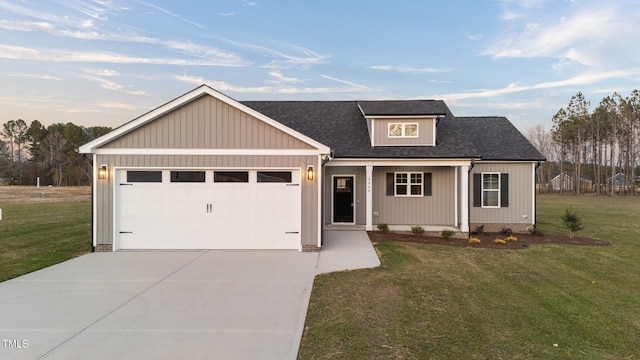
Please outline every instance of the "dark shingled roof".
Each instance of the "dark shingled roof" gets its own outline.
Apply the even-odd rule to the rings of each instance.
[[[397,100],[393,101],[359,101],[357,102],[366,117],[398,115],[402,116],[417,115],[448,115],[452,116],[452,114],[444,102],[440,100]]]
[[[454,117],[444,102],[429,100],[409,100],[402,101],[242,101],[243,104],[279,122],[332,148],[336,158],[480,158],[484,160],[544,160],[544,158],[514,126],[505,117]],[[366,121],[360,108],[369,115],[412,115],[443,115],[437,126],[436,146],[371,146]]]

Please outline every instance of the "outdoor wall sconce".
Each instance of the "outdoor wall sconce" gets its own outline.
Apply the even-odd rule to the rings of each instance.
[[[313,165],[309,165],[307,168],[307,179],[310,180],[314,180],[315,175],[314,172],[314,167]]]
[[[108,175],[108,168],[106,164],[102,164],[99,169],[98,171],[98,175],[99,179],[107,179]]]

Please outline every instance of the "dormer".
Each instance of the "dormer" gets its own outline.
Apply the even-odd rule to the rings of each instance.
[[[371,146],[436,146],[437,125],[438,119],[451,113],[444,102],[433,100],[409,100],[407,101],[358,101],[359,108],[367,122]]]

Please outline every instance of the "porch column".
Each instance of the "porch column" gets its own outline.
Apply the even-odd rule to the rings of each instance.
[[[372,181],[373,165],[367,165],[366,168],[366,225],[365,229],[368,231],[373,231],[372,218],[373,213],[372,198],[373,198],[372,193]]]
[[[469,232],[469,169],[469,165],[460,166],[460,206],[460,231],[465,232]]]

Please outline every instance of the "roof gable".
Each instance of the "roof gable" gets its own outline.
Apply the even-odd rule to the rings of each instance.
[[[265,123],[305,143],[314,148],[318,149],[320,153],[330,153],[329,147],[308,136],[277,121],[217,91],[206,85],[201,86],[157,108],[115,129],[109,133],[90,142],[80,147],[79,151],[82,153],[93,153],[98,149],[126,135],[199,98],[208,95]]]

